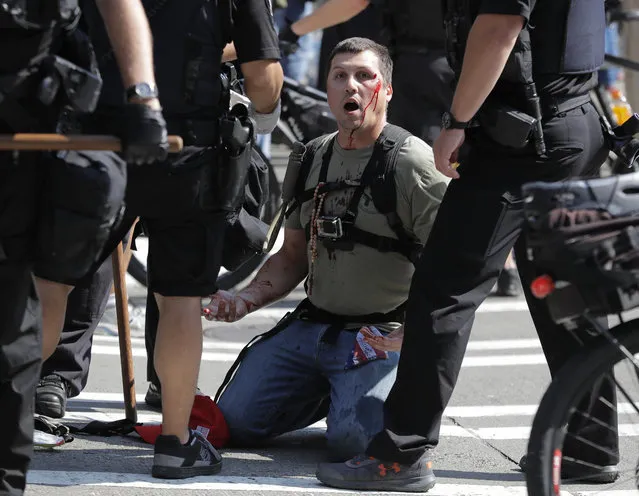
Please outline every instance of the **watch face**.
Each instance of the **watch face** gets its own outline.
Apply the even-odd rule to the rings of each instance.
[[[444,112],[442,116],[442,127],[445,129],[449,129],[451,124],[451,117],[450,113],[446,112]]]
[[[151,98],[155,97],[155,92],[153,88],[147,83],[141,83],[137,85],[136,86],[135,92],[138,97],[143,98]]]
[[[157,98],[158,96],[157,88],[155,86],[148,83],[143,82],[134,85],[126,90],[126,100],[137,99],[148,99]]]

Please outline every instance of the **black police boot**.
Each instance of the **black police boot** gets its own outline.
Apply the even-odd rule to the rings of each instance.
[[[68,395],[68,391],[66,383],[61,377],[55,374],[51,374],[40,379],[36,389],[35,408],[35,413],[53,418],[62,418],[65,414]]]
[[[571,482],[594,483],[611,483],[618,479],[619,475],[618,465],[598,466],[591,466],[568,460],[563,459],[561,466],[561,478]],[[526,473],[527,455],[523,455],[519,463],[522,471]]]
[[[152,408],[161,409],[162,403],[161,392],[161,388],[157,385],[152,382],[149,385],[145,398],[145,404]]]

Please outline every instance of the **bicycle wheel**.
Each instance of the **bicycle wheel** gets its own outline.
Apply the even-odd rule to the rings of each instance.
[[[638,367],[621,351],[626,350],[633,356],[639,352],[639,319],[617,325],[611,332],[621,345],[615,346],[603,336],[595,338],[570,360],[555,377],[543,397],[534,419],[529,440],[525,471],[527,487],[529,496],[555,496],[560,494],[562,484],[586,483],[583,470],[599,472],[607,462],[595,462],[595,458],[615,457],[614,451],[594,440],[606,435],[608,440],[613,439],[615,431],[620,432],[619,443],[621,458],[618,465],[620,476],[614,484],[624,490],[637,488],[636,482],[639,452],[635,437],[639,435],[639,418],[627,423],[628,415],[639,414],[639,385],[637,379]],[[604,378],[611,378],[619,401],[613,405],[603,397],[593,398],[588,394],[595,384],[600,384]],[[592,475],[592,482],[605,482]],[[606,482],[612,482],[614,473],[608,473],[611,479]],[[597,492],[589,489],[589,495]],[[609,423],[600,419],[611,419]],[[605,485],[606,492],[611,486]]]

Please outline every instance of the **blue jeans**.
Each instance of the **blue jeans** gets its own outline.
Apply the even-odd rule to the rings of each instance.
[[[346,459],[364,451],[372,437],[383,428],[383,404],[395,380],[399,353],[389,353],[389,359],[376,360],[356,368],[345,370],[345,365],[355,342],[356,331],[340,331],[335,342],[323,341],[328,325],[294,319],[283,331],[252,346],[218,402],[230,429],[231,442],[244,445],[256,443],[307,426],[327,416],[327,441],[332,459]]]

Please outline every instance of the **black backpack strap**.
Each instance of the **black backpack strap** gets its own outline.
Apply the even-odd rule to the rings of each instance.
[[[69,431],[72,433],[101,436],[107,437],[115,435],[126,435],[134,431],[136,426],[141,425],[140,423],[136,423],[128,419],[122,419],[110,422],[98,421],[92,421],[81,427],[69,426]]]
[[[314,157],[326,140],[326,136],[322,136],[309,141],[306,145],[306,150],[303,156],[298,177],[296,181],[295,192],[295,199],[291,204],[286,213],[288,218],[296,208],[309,199],[307,198],[309,194],[306,188],[306,182],[314,161]],[[328,145],[327,153],[329,153],[329,162],[335,137],[332,137],[331,141]],[[310,194],[311,199],[314,189],[313,187]]]
[[[388,224],[396,235],[400,243],[406,247],[405,251],[412,253],[409,259],[414,262],[422,246],[419,240],[405,229],[397,213],[397,196],[394,176],[400,151],[407,138],[413,135],[400,127],[387,123],[382,132],[380,143],[384,151],[383,160],[378,162],[378,168],[375,179],[370,185],[372,198],[376,209],[386,216]]]

